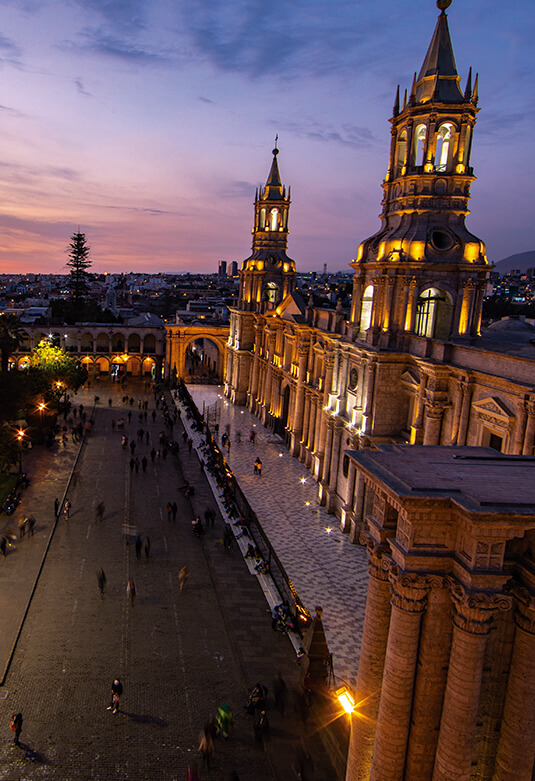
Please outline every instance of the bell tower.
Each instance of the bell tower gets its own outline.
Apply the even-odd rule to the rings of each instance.
[[[281,181],[277,158],[279,151],[276,146],[272,151],[273,159],[266,185],[257,189],[254,203],[255,209],[253,231],[252,253],[243,263],[240,272],[240,287],[238,309],[248,311],[261,313],[275,308],[296,286],[296,278],[295,262],[287,256],[288,222],[290,203],[290,188],[287,192]]]
[[[432,39],[419,74],[415,73],[410,93],[401,100],[398,86],[391,122],[391,145],[388,169],[382,186],[384,191],[381,230],[361,244],[352,266],[355,270],[351,319],[354,337],[385,347],[403,349],[407,336],[412,335],[443,340],[478,336],[484,291],[489,269],[484,243],[465,227],[471,182],[475,179],[470,162],[473,131],[478,111],[478,77],[472,85],[471,69],[463,92],[460,85],[445,11],[452,0],[437,0],[440,13]]]

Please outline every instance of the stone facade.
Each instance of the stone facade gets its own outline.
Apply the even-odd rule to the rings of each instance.
[[[502,455],[489,448],[435,447],[384,445],[373,451],[349,453],[352,462],[372,495],[364,538],[369,552],[370,582],[356,688],[357,712],[353,717],[346,781],[409,781],[467,781],[471,779],[531,781],[535,765],[535,715],[532,680],[535,657],[535,600],[532,548],[535,541],[535,460]]]
[[[108,376],[114,367],[120,367],[122,372],[135,376],[147,376],[161,379],[165,354],[165,330],[163,326],[130,326],[115,324],[85,324],[77,326],[62,325],[60,330],[55,326],[48,327],[38,326],[25,326],[25,340],[12,359],[19,369],[29,362],[32,350],[44,339],[51,337],[64,349],[74,357],[78,357],[88,371],[89,379],[96,379],[99,375]]]
[[[320,502],[339,517],[343,528],[358,542],[366,510],[365,487],[345,451],[368,449],[384,443],[490,446],[504,453],[533,455],[535,437],[535,330],[524,324],[512,324],[507,332],[493,329],[480,333],[483,294],[489,270],[484,244],[464,226],[473,174],[470,159],[478,101],[477,81],[470,73],[462,90],[456,68],[446,16],[442,10],[420,73],[402,102],[397,92],[392,119],[392,137],[379,232],[362,242],[352,266],[355,270],[351,313],[315,309],[293,290],[294,266],[286,257],[289,202],[281,182],[276,154],[265,189],[257,193],[253,231],[253,255],[242,264],[239,306],[232,310],[225,373],[225,395],[236,404],[246,405],[267,425],[284,438],[293,455],[305,463],[318,482]],[[258,229],[264,194],[272,195],[279,213],[285,209],[285,223]],[[264,255],[274,260],[264,264]]]

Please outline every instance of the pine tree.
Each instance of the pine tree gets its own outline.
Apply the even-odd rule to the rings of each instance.
[[[66,264],[70,269],[70,277],[69,286],[72,299],[76,305],[81,302],[83,297],[87,294],[90,275],[87,270],[92,265],[89,256],[90,249],[86,242],[86,236],[78,230],[73,235],[67,251],[69,259]]]

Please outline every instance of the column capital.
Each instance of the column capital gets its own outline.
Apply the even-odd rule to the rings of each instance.
[[[500,592],[481,593],[469,593],[459,584],[450,577],[449,580],[454,608],[454,624],[459,628],[471,634],[480,635],[485,635],[489,633],[495,613],[499,610],[506,611],[510,610],[513,604],[513,598]]]
[[[378,580],[385,582],[389,581],[389,573],[391,565],[391,559],[386,548],[377,545],[369,533],[364,531],[360,533],[359,541],[362,545],[366,545],[367,550],[370,576]]]
[[[524,631],[531,634],[535,634],[535,596],[529,592],[526,588],[518,586],[513,586],[510,593],[514,596],[515,614],[515,622],[518,627]]]
[[[309,351],[309,346],[307,345],[302,345],[302,344],[298,346],[298,355],[300,359],[303,358],[308,357]]]
[[[390,568],[389,579],[392,586],[391,595],[391,601],[392,605],[406,612],[415,613],[419,613],[424,611],[427,605],[427,599],[428,593],[431,587],[428,577],[422,573],[400,571],[396,564]]]

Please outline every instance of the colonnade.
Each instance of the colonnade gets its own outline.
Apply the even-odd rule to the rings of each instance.
[[[505,594],[502,589],[503,578],[496,577],[493,587],[474,594],[452,577],[419,572],[404,573],[394,564],[384,548],[368,542],[370,575],[362,644],[356,687],[357,713],[353,716],[346,781],[400,781],[417,778],[421,781],[470,781],[476,755],[474,740],[481,704],[483,674],[489,633],[497,626],[496,618],[503,610],[516,624],[501,726],[492,775],[480,776],[495,781],[531,781],[535,760],[535,685],[532,672],[535,664],[535,599],[522,587]]]

